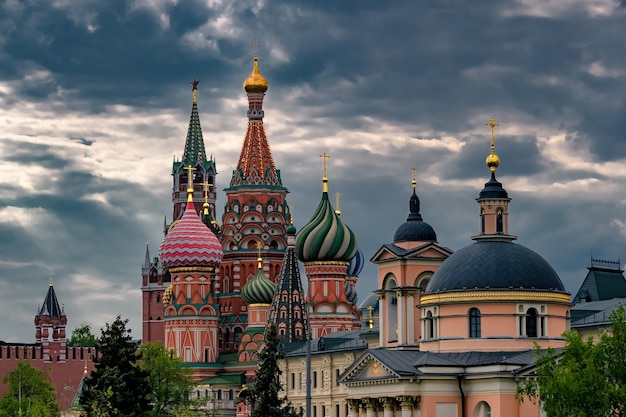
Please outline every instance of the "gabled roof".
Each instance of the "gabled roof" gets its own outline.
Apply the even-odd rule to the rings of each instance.
[[[626,306],[626,298],[612,298],[614,299],[591,302],[584,302],[574,305],[571,309],[571,329],[579,329],[593,327],[607,326],[611,323],[610,318],[612,312],[620,306]]]
[[[371,257],[370,261],[375,264],[386,260],[395,258],[400,259],[416,259],[423,258],[432,259],[433,257],[442,258],[446,258],[452,254],[453,252],[449,249],[432,242],[428,242],[414,248],[406,249],[400,247],[393,244],[385,244]],[[431,252],[431,255],[426,253]]]
[[[619,267],[615,268],[596,267],[592,259],[592,266],[588,268],[588,272],[576,295],[573,297],[572,302],[576,304],[583,302],[592,302],[626,297],[626,280],[623,275],[623,271]]]

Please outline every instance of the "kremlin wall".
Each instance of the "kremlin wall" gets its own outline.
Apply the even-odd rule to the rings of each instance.
[[[317,208],[310,207],[311,219],[298,231],[294,226],[280,169],[276,168],[263,123],[263,100],[268,88],[255,52],[252,71],[243,86],[248,99],[247,128],[237,165],[225,190],[226,201],[220,218],[216,206],[217,163],[207,157],[198,108],[198,80],[193,79],[191,114],[182,157],[172,163],[172,217],[163,224],[164,238],[154,258],[148,246],[141,267],[142,341],[161,341],[191,369],[198,384],[197,392],[224,415],[245,417],[249,412],[239,396],[253,381],[267,321],[275,322],[287,356],[280,362],[284,392],[295,407],[306,409],[308,386],[311,390],[311,417],[489,417],[493,416],[534,417],[543,415],[537,404],[515,400],[516,389],[523,380],[533,376],[533,347],[563,347],[562,333],[576,320],[590,319],[597,309],[574,306],[557,273],[540,255],[514,241],[518,238],[509,231],[511,197],[495,175],[501,161],[495,151],[497,122],[491,118],[490,153],[486,134],[486,183],[477,189],[477,235],[467,237],[473,242],[455,252],[440,244],[435,229],[422,218],[414,168],[407,221],[399,221],[392,242],[382,243],[377,252],[365,255],[358,249],[358,239],[328,197],[327,153],[321,155],[324,169]],[[10,372],[18,361],[27,360],[38,369],[49,369],[61,410],[69,410],[83,375],[92,369],[93,348],[66,348],[66,316],[51,285],[35,320],[35,344],[0,344],[0,376]],[[598,295],[600,278],[610,276],[613,296],[626,297],[626,282],[619,267],[593,266],[575,298],[590,304],[611,298]],[[358,307],[355,286],[366,257],[378,268],[378,289]],[[310,369],[305,364],[307,334],[312,335]]]

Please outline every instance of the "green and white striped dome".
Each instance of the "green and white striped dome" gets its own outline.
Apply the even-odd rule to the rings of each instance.
[[[257,272],[253,278],[241,289],[241,296],[247,305],[256,304],[271,304],[277,286],[263,273],[261,262],[261,258],[259,258],[259,264]]]

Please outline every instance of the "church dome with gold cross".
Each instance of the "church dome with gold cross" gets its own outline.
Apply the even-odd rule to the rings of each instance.
[[[268,88],[268,83],[267,81],[260,72],[258,66],[258,58],[255,51],[253,68],[251,73],[248,77],[243,84],[244,90],[248,93],[265,93]]]
[[[262,267],[262,260],[259,256],[258,261],[258,267],[257,272],[253,278],[242,287],[241,294],[242,298],[248,305],[255,304],[271,304],[277,286],[264,274]]]

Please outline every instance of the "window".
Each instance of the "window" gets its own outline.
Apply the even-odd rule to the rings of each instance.
[[[473,417],[491,417],[491,409],[488,403],[481,401],[476,406],[473,413]]]
[[[484,209],[481,209],[480,215],[481,219],[481,233],[484,234],[485,232],[485,216]]]
[[[291,389],[295,389],[295,373],[292,372],[290,375],[291,381]]]
[[[429,310],[426,315],[425,322],[425,333],[426,339],[433,339],[434,337],[434,320],[431,312]]]
[[[481,338],[481,314],[479,309],[475,308],[471,308],[469,311],[469,338]]]
[[[503,232],[503,212],[502,208],[498,208],[496,214],[496,233],[498,234],[502,234]]]
[[[312,376],[313,388],[317,388],[317,371],[313,371]]]
[[[526,337],[538,337],[537,318],[537,311],[534,307],[527,310],[526,319]]]

